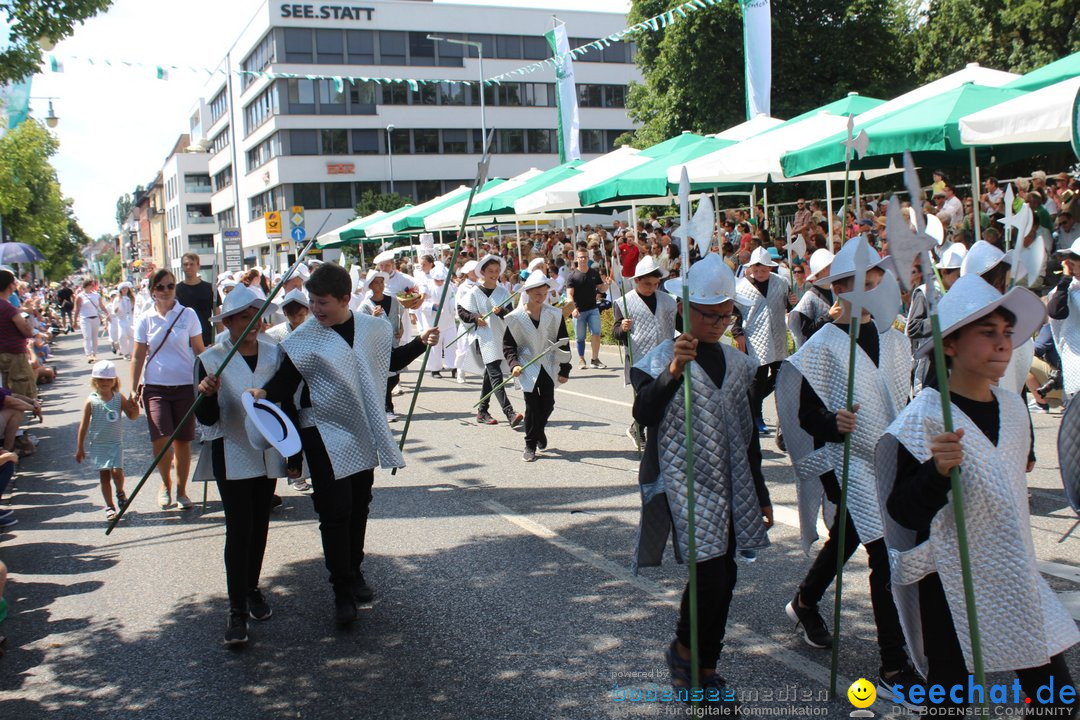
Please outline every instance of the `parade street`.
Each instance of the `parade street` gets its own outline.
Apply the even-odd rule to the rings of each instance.
[[[158,510],[156,473],[109,537],[94,468],[75,464],[76,431],[90,376],[76,335],[55,342],[59,379],[44,390],[45,424],[28,426],[40,440],[36,454],[21,462],[10,501],[20,522],[0,537],[10,574],[7,654],[0,664],[0,717],[9,720],[112,718],[571,718],[656,717],[686,713],[685,706],[623,699],[670,686],[662,652],[671,639],[687,570],[671,559],[634,577],[628,569],[638,520],[637,453],[626,433],[632,401],[612,348],[601,354],[610,370],[575,370],[558,392],[548,432],[550,447],[532,464],[522,463],[523,437],[501,420],[497,427],[478,426],[472,416],[481,380],[425,379],[405,452],[408,467],[395,475],[377,470],[364,571],[376,594],[350,630],[337,628],[312,500],[277,482],[283,505],[273,513],[261,585],[275,612],[270,620],[250,624],[251,642],[240,652],[224,648],[221,639],[227,616],[223,514],[214,485],[201,508],[202,485],[191,487],[194,510]],[[771,436],[762,440],[766,474],[776,513],[771,546],[750,563],[742,563],[718,671],[737,690],[748,715],[848,717],[847,687],[859,677],[876,678],[879,666],[864,551],[859,550],[845,572],[838,700],[827,700],[830,653],[807,646],[783,611],[812,560],[800,549],[793,470]],[[1032,530],[1041,571],[1075,618],[1080,618],[1080,530],[1064,498],[1056,459],[1057,415],[1034,415],[1038,462],[1029,476]],[[145,417],[126,423],[125,468],[129,493],[151,460]],[[406,394],[395,398],[400,434],[420,361],[402,375]],[[871,709],[879,716],[892,716],[897,706],[880,699]],[[130,391],[127,362],[118,361],[124,394]],[[1080,668],[1080,647],[1065,654],[1071,668]],[[832,626],[832,588],[821,607]],[[765,420],[775,426],[774,400],[768,399]],[[993,675],[991,682],[1013,683],[1011,675]],[[510,393],[521,410],[521,392]]]

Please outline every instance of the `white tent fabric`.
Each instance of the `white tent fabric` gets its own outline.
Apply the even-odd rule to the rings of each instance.
[[[355,219],[331,231],[324,233],[320,236],[320,244],[325,245],[340,243],[341,239],[341,234],[346,231],[361,226],[366,223],[387,213],[381,210],[364,217]]]
[[[735,141],[742,141],[767,131],[783,123],[783,120],[762,114],[757,116],[738,125],[734,126],[711,136],[721,139]]]
[[[516,200],[514,206],[516,213],[520,215],[545,212],[569,210],[581,207],[578,194],[579,190],[587,188],[616,176],[651,159],[647,157],[639,157],[639,150],[624,146],[579,166],[580,173]]]
[[[458,196],[463,193],[467,194],[471,189],[463,185],[447,193],[412,207],[408,215],[420,214],[440,203],[445,202],[452,196]],[[401,220],[400,215],[384,220],[377,220],[364,230],[367,237],[375,237],[399,234],[393,227],[395,220]],[[414,230],[410,232],[418,232]]]
[[[466,198],[432,214],[425,218],[425,229],[432,230],[451,229],[459,226],[467,202]],[[519,187],[527,181],[543,172],[535,167],[527,171],[476,195],[473,200],[474,204],[487,198]]]
[[[1070,141],[1070,117],[1074,100],[1080,87],[1080,75],[968,115],[959,120],[961,140],[966,145],[982,145],[1066,142]]]

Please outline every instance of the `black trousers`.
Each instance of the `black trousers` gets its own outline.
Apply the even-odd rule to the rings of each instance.
[[[737,580],[736,550],[733,528],[730,529],[728,543],[728,550],[725,555],[697,563],[697,593],[699,661],[700,668],[715,669],[723,647],[729,610]],[[689,648],[691,639],[689,604],[689,584],[686,584],[682,597],[676,635],[682,645]]]
[[[315,428],[306,428],[300,431],[311,476],[314,508],[319,516],[321,537],[326,567],[330,574],[330,582],[336,595],[349,595],[351,583],[360,569],[364,556],[366,529],[374,479],[373,468],[340,478],[336,478],[323,442]]]
[[[891,590],[891,576],[886,545],[882,538],[865,544],[870,570],[870,595],[877,632],[877,639],[883,667],[887,671],[899,670],[907,661],[903,632]],[[829,530],[829,536],[814,561],[808,573],[799,588],[799,598],[807,607],[819,603],[836,576],[839,527],[839,512]],[[844,563],[850,558],[860,543],[857,531],[849,513],[845,513],[847,522],[845,532]],[[823,482],[830,501],[839,503],[839,491],[834,482]]]
[[[928,660],[927,685],[939,684],[946,688],[958,685],[964,686],[963,702],[957,703],[949,696],[943,704],[949,707],[962,707],[967,705],[967,689],[969,675],[940,577],[937,573],[931,573],[919,581],[918,587],[925,653]],[[1058,694],[1058,688],[1071,686],[1075,687],[1063,655],[1059,654],[1050,658],[1050,662],[1040,667],[1016,670],[1015,674],[1025,694],[1031,699],[1032,707],[1040,706],[1036,694],[1039,687],[1053,682],[1054,692],[1054,701],[1043,707],[1052,707],[1062,709],[1071,708],[1074,714],[1066,713],[1055,717],[1074,718],[1079,703],[1061,704]],[[974,699],[977,704],[981,700],[976,691]]]
[[[533,390],[524,394],[525,406],[525,418],[524,422],[526,447],[534,450],[541,441],[546,442],[545,427],[554,408],[555,401],[554,394],[555,388],[554,381],[543,368],[539,375]]]
[[[753,379],[751,389],[751,406],[755,418],[762,418],[764,399],[773,392],[775,388],[777,375],[782,364],[782,360],[759,367]]]
[[[258,586],[267,539],[270,513],[276,480],[263,477],[237,480],[218,480],[217,484],[225,515],[226,535],[224,553],[228,595],[231,611],[247,612],[247,594]]]
[[[400,374],[395,374],[388,377],[385,395],[385,412],[394,412],[394,408],[392,398],[392,392],[399,383],[400,381]]]
[[[485,371],[481,394],[486,395],[491,392],[492,388],[497,387],[504,380],[501,360],[485,364]],[[500,388],[494,394],[508,419],[512,419],[515,413],[504,388]],[[490,405],[490,396],[477,407],[478,412],[488,412]]]

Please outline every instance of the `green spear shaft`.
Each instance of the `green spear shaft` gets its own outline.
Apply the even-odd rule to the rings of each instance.
[[[684,421],[688,523],[689,605],[690,620],[691,690],[700,686],[698,623],[696,520],[694,437],[692,404],[693,392],[691,374],[691,367],[688,363],[683,369]],[[684,272],[682,288],[683,326],[684,333],[688,330],[690,309],[689,292],[689,283]]]
[[[520,296],[520,289],[511,294],[510,298],[508,300],[497,307],[503,307],[508,303],[512,303],[516,297]],[[450,342],[449,345],[452,345],[469,333],[472,329],[466,329]],[[491,310],[481,317],[481,319],[486,321],[495,311],[496,307]]]
[[[476,179],[467,199],[458,235],[450,261],[448,271],[452,271],[456,263],[460,250],[473,200],[480,187],[485,182],[490,158],[490,146],[494,133],[493,129],[485,140],[485,150],[477,169]],[[418,396],[424,379],[427,364],[433,346],[428,345],[425,350],[412,396],[398,448],[403,450],[407,439]],[[447,281],[443,285],[439,303],[432,326],[437,328],[444,310],[447,296],[451,284],[448,277]],[[396,476],[397,468],[393,468],[391,474]]]
[[[490,397],[498,391],[511,383],[516,378],[511,374],[510,376],[482,397],[473,407],[478,408],[486,399]],[[552,343],[548,348],[534,357],[525,364],[521,366],[523,370],[532,365],[553,350],[560,346],[556,343]]]
[[[293,264],[274,287],[259,310],[242,332],[233,342],[233,346],[220,365],[215,375],[220,376],[239,349],[240,345],[250,332],[261,320],[263,315],[281,288],[289,279],[314,245],[316,240],[329,219],[329,214],[319,229],[308,242]],[[202,393],[198,393],[190,408],[177,425],[175,429],[134,488],[128,496],[127,503],[121,504],[117,514],[110,522],[106,530],[106,535],[110,535],[152,473],[172,446],[177,436],[192,416],[205,397]]]

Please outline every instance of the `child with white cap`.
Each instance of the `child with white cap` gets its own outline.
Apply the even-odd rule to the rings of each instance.
[[[548,304],[547,297],[554,284],[541,270],[534,270],[523,285],[522,292],[527,298],[527,304],[507,314],[505,320],[506,328],[502,341],[502,351],[512,375],[520,380],[525,400],[525,449],[522,460],[529,462],[536,460],[536,452],[547,448],[546,424],[554,408],[555,383],[567,383],[571,366],[569,362],[568,335],[561,311]],[[551,343],[563,345],[557,350],[549,350]],[[543,354],[543,358],[526,367],[533,359]]]
[[[480,260],[476,269],[482,279],[462,299],[458,307],[458,315],[462,322],[471,326],[467,337],[472,345],[474,354],[480,357],[485,369],[481,395],[486,398],[480,403],[475,420],[482,425],[495,425],[498,421],[488,412],[490,401],[489,393],[495,388],[500,388],[494,393],[512,429],[524,422],[524,415],[516,412],[502,387],[504,357],[502,351],[502,344],[505,327],[503,316],[513,309],[509,292],[497,282],[505,269],[505,261],[498,255],[487,255]]]
[[[113,498],[115,489],[115,501],[123,505],[128,502],[124,489],[123,458],[123,431],[122,414],[133,420],[139,415],[138,404],[133,397],[125,397],[121,394],[116,365],[104,359],[93,364],[91,375],[91,385],[94,389],[87,398],[78,430],[75,459],[78,464],[88,457],[91,463],[98,469],[101,490],[105,504],[106,519],[110,521],[118,514]]]
[[[916,358],[913,370],[913,395],[918,394],[924,384],[929,366],[929,354],[918,352],[925,344],[932,341],[932,336],[926,298],[926,280],[933,279],[934,272],[923,273],[924,283],[914,288],[911,295],[905,333],[911,342],[913,356]],[[946,293],[959,278],[963,261],[967,253],[967,249],[962,243],[952,243],[942,254],[937,266],[937,274],[940,279],[939,292]]]
[[[788,315],[787,326],[793,337],[796,349],[800,348],[818,329],[832,321],[833,315],[839,315],[840,308],[834,304],[834,299],[831,290],[817,285],[815,281],[826,274],[833,260],[833,253],[827,249],[821,248],[814,251],[810,256],[806,278],[807,289]]]
[[[935,387],[927,387],[900,413],[877,444],[877,477],[892,568],[892,587],[912,657],[926,677],[923,687],[940,686],[947,690],[940,708],[995,701],[987,688],[979,688],[973,699],[970,673],[974,671],[949,472],[958,467],[966,517],[967,538],[984,668],[987,673],[1013,671],[1033,710],[1075,718],[1076,692],[1063,653],[1080,640],[1076,625],[1039,572],[1033,550],[1026,478],[1030,443],[1029,418],[1023,399],[998,384],[1010,361],[1014,338],[1030,337],[1044,321],[1046,312],[1038,296],[1018,286],[1003,295],[974,273],[958,279],[938,305],[947,365],[954,431],[944,432],[941,396]],[[959,699],[949,689],[961,686]],[[919,351],[931,353],[932,343]],[[1067,688],[1072,697],[1056,691]],[[1049,684],[1049,698],[1042,690]]]
[[[455,294],[452,288],[447,290],[445,303],[439,316],[440,342],[431,350],[427,367],[434,377],[442,378],[442,370],[449,370],[451,377],[456,377],[456,346],[450,345],[456,337],[456,324],[457,308]],[[439,303],[448,275],[445,265],[437,264],[431,271],[428,289],[425,293],[425,309],[427,314],[423,315],[421,330],[430,327],[439,311]]]

